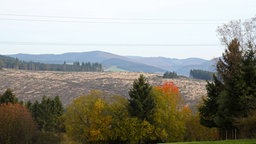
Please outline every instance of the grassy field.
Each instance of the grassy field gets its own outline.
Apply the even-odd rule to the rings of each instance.
[[[186,142],[170,143],[171,144],[256,144],[256,139],[252,140],[233,140],[217,141],[210,141],[194,142]]]
[[[111,66],[113,67],[110,67],[104,71],[118,72],[127,72],[127,70],[121,69],[116,66]]]

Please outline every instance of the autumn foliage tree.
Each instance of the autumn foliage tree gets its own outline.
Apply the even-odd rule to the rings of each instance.
[[[110,116],[106,114],[105,109],[107,105],[105,101],[101,99],[102,93],[98,91],[92,91],[91,93],[85,96],[83,96],[79,97],[72,102],[72,104],[67,107],[67,111],[65,115],[66,121],[65,120],[66,130],[67,134],[73,139],[79,142],[84,143],[95,143],[103,141],[106,141],[107,137],[107,135],[111,120]]]
[[[30,144],[32,143],[32,139],[34,135],[35,129],[35,125],[32,118],[30,111],[25,107],[22,105],[18,104],[6,103],[5,103],[0,105],[0,142],[4,144]]]
[[[117,143],[132,144],[143,143],[146,139],[148,143],[149,142],[156,139],[154,131],[154,126],[147,121],[134,117],[130,117],[128,110],[128,100],[123,97],[119,96],[105,96],[104,92],[98,91],[91,91],[90,93],[84,96],[79,97],[72,102],[72,104],[67,107],[67,111],[65,114],[65,121],[66,131],[69,137],[78,142],[83,143]]]
[[[154,112],[152,116],[153,121],[153,125],[159,130],[166,133],[168,135],[167,136],[164,140],[164,137],[157,138],[164,142],[165,141],[178,141],[183,139],[183,135],[185,131],[185,124],[184,113],[182,112],[184,107],[182,99],[177,86],[176,86],[171,82],[166,82],[161,86],[154,87],[153,91],[154,95],[154,99],[156,106],[154,110]]]

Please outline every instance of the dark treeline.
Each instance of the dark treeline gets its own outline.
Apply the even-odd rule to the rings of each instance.
[[[0,55],[0,69],[3,68],[17,69],[24,70],[46,71],[80,71],[95,72],[99,72],[103,71],[103,69],[102,64],[98,63],[85,62],[79,63],[81,62],[73,62],[72,64],[68,64],[65,62],[62,64],[47,64],[36,62],[31,62],[21,61],[18,59],[13,58],[6,56],[4,56]]]
[[[205,70],[193,69],[194,70],[190,70],[190,77],[196,79],[208,80],[212,80],[213,78],[213,76],[214,72],[206,71]]]
[[[178,78],[178,76],[176,72],[168,72],[168,71],[164,73],[163,78]]]

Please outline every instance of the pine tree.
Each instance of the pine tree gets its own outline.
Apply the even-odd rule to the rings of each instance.
[[[207,91],[207,96],[209,96],[205,99],[203,99],[204,105],[203,105],[199,108],[200,116],[200,123],[205,126],[212,128],[213,127],[217,127],[217,125],[214,120],[216,116],[217,112],[218,105],[217,101],[220,94],[224,87],[221,81],[214,75],[213,77],[213,81],[211,82],[207,81],[206,89]]]
[[[12,104],[17,103],[18,103],[18,99],[16,97],[13,93],[11,89],[7,89],[2,95],[1,97],[0,95],[0,103],[14,103]]]
[[[243,52],[240,48],[240,44],[236,38],[228,45],[228,47],[223,54],[222,58],[220,58],[217,64],[217,70],[219,81],[215,76],[213,83],[208,83],[207,86],[208,98],[204,102],[200,109],[199,108],[201,119],[201,123],[209,127],[215,126],[221,129],[221,131],[226,131],[221,135],[225,135],[226,138],[234,138],[232,134],[235,130],[234,119],[243,115],[244,113],[243,104],[241,103],[241,99],[246,96],[246,92],[245,87],[246,87],[246,83],[243,78],[242,71],[243,63]]]
[[[34,119],[37,123],[39,128],[41,131],[45,131],[56,132],[63,131],[63,122],[61,119],[62,114],[63,116],[64,110],[62,103],[57,95],[54,99],[52,99],[48,97],[44,96],[39,104],[38,100],[37,102],[36,100],[34,104],[31,105],[29,102],[25,105],[32,111],[32,115]]]
[[[131,116],[136,117],[142,120],[146,120],[150,122],[152,122],[151,121],[150,117],[155,106],[155,105],[151,91],[152,89],[152,87],[147,80],[143,75],[140,75],[140,77],[134,81],[132,87],[129,91],[129,96],[130,96],[128,108]]]
[[[232,129],[233,127],[233,119],[242,115],[243,113],[242,106],[240,102],[241,97],[244,97],[245,91],[244,86],[245,88],[245,83],[242,77],[242,69],[243,53],[241,49],[240,48],[240,44],[237,39],[235,39],[231,41],[231,42],[223,55],[223,59],[220,59],[218,63],[217,64],[217,69],[218,73],[223,81],[224,86],[224,90],[220,93],[218,100],[218,104],[219,104],[217,115],[215,121],[220,127],[224,127],[227,129]]]
[[[244,57],[243,64],[242,72],[243,78],[246,83],[246,87],[245,88],[246,92],[246,96],[241,99],[243,100],[241,100],[243,108],[245,112],[244,115],[247,116],[251,111],[256,109],[256,72],[256,61],[255,54],[256,54],[254,50],[249,45],[249,49],[246,52]]]

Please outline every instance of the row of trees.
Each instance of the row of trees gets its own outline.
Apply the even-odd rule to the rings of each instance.
[[[12,143],[21,144],[55,144],[60,142],[59,136],[55,135],[60,132],[64,132],[64,120],[62,119],[62,115],[64,111],[62,104],[59,99],[59,97],[55,97],[54,99],[44,97],[40,103],[37,100],[35,103],[27,102],[24,106],[23,102],[19,101],[9,88],[0,96],[0,142],[6,144],[14,144]]]
[[[189,107],[185,106],[177,88],[173,83],[169,82],[159,86],[151,86],[145,77],[142,75],[134,81],[132,87],[129,92],[130,98],[127,99],[122,96],[113,95],[108,97],[103,91],[92,91],[87,95],[76,98],[67,108],[65,113],[59,97],[50,98],[44,96],[41,101],[36,101],[33,103],[29,101],[24,104],[17,99],[9,88],[0,97],[0,142],[7,143],[32,143],[39,144],[60,143],[62,138],[60,133],[66,133],[70,138],[79,143],[151,143],[177,141],[208,140],[212,140],[217,139],[217,130],[204,127],[199,124],[199,118],[198,114],[193,114]]]
[[[165,72],[163,75],[163,78],[178,78],[178,76],[176,72],[167,72],[169,71]]]
[[[222,58],[220,58],[216,66],[217,70],[217,75],[214,75],[212,82],[208,82],[206,87],[207,89],[207,96],[204,100],[203,105],[199,108],[201,123],[204,125],[210,127],[215,127],[219,128],[221,137],[225,139],[247,138],[256,137],[256,117],[255,119],[256,106],[256,46],[255,48],[256,33],[255,29],[256,25],[256,19],[254,18],[249,21],[244,22],[243,24],[239,21],[235,21],[226,26],[220,27],[218,31],[221,37],[222,42],[228,47],[223,54]]]
[[[36,62],[32,62],[20,61],[20,60],[16,58],[16,59],[9,57],[0,55],[0,69],[3,68],[19,69],[24,70],[29,70],[52,71],[82,71],[95,72],[99,72],[103,71],[103,69],[102,64],[96,62],[96,63],[87,62],[83,62],[80,64],[79,62],[75,62],[71,64],[67,64],[65,61],[64,64],[47,64]]]
[[[190,70],[189,78],[190,77],[191,78],[205,80],[213,80],[213,76],[214,72],[207,71],[198,69],[194,69]]]
[[[190,108],[184,105],[178,89],[173,83],[165,83],[161,86],[151,86],[143,75],[142,75],[132,83],[133,85],[129,92],[130,97],[128,100],[121,96],[114,96],[106,97],[104,93],[100,91],[94,91],[84,96],[75,99],[67,108],[65,115],[65,125],[67,134],[74,140],[81,143],[155,143],[160,142],[202,140],[206,139],[213,140],[217,138],[217,133],[216,129],[210,129],[199,125],[199,116],[192,114]],[[192,125],[188,124],[192,121]]]
[[[52,98],[44,96],[43,97],[41,101],[41,102],[36,101],[33,103],[29,101],[26,103],[26,107],[31,111],[33,119],[37,124],[39,130],[45,132],[64,132],[63,120],[62,116],[64,112],[64,109],[62,103],[59,98],[58,96]]]

